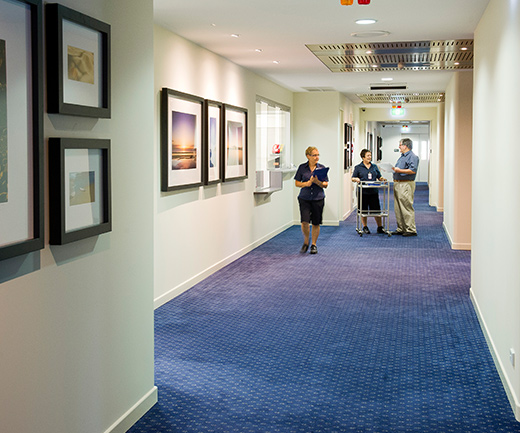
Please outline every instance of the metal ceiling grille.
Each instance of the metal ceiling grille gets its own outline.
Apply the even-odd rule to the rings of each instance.
[[[465,70],[473,68],[473,39],[463,40],[431,41],[405,42],[371,43],[337,44],[327,44],[305,45],[331,72],[359,72],[382,71],[413,70]]]
[[[413,103],[421,103],[444,102],[445,97],[443,92],[430,92],[428,93],[383,93],[361,94],[355,94],[363,103]]]

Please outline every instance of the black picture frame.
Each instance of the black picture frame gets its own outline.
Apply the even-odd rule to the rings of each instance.
[[[111,32],[110,25],[59,4],[52,3],[46,5],[47,96],[47,111],[51,113],[99,118],[111,118]],[[82,74],[79,70],[84,70],[84,64],[89,72]],[[81,68],[72,67],[76,64],[82,64]],[[63,58],[67,54],[67,62]],[[63,52],[66,46],[68,51]]]
[[[100,139],[49,138],[49,203],[50,225],[50,245],[61,245],[112,231],[111,203],[111,169],[110,140]]]
[[[161,191],[166,192],[182,189],[203,186],[203,160],[202,156],[203,152],[204,98],[166,88],[161,91],[161,172]],[[189,150],[182,150],[181,145],[176,143],[179,134],[182,141],[189,141],[190,146]]]
[[[344,169],[347,170],[352,166],[353,156],[353,126],[348,123],[344,123],[344,142],[345,146],[344,159]]]
[[[203,185],[209,185],[216,184],[222,182],[223,146],[224,135],[223,132],[223,111],[224,103],[206,99],[204,102],[204,113],[203,120],[204,124],[203,131],[204,138],[203,141]]]
[[[17,18],[13,26],[1,26],[0,37],[3,47],[3,70],[0,103],[0,117],[4,119],[0,125],[0,157],[1,197],[0,204],[2,219],[0,230],[0,261],[39,250],[44,247],[43,115],[43,53],[42,4],[41,0],[0,0],[0,12],[5,19],[12,12]],[[19,72],[9,59],[7,52],[27,63]],[[19,181],[25,186],[11,193],[10,185]],[[7,153],[14,154],[19,150],[23,150],[24,155],[7,159]],[[11,91],[8,99],[9,89],[13,89],[9,81],[16,81],[15,92]],[[8,141],[7,130],[14,131],[16,135],[11,135],[11,142]],[[27,203],[27,207],[16,205],[17,201]],[[13,114],[25,109],[23,116]],[[18,232],[21,227],[26,233]],[[16,161],[13,167],[9,161]],[[24,169],[17,170],[17,164]],[[19,25],[24,20],[26,25]],[[16,110],[11,106],[16,104]],[[16,94],[21,90],[22,95]],[[14,200],[9,198],[14,195]]]
[[[222,171],[222,178],[223,182],[242,180],[248,178],[248,109],[228,104],[224,104],[223,109],[223,135],[224,133],[222,156],[223,156]]]
[[[376,161],[381,161],[382,159],[382,152],[383,140],[381,136],[377,136],[376,139]]]

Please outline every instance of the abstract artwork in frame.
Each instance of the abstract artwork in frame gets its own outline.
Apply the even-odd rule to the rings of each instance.
[[[42,51],[42,4],[40,0],[0,0],[0,106],[0,261],[42,249],[44,245],[43,138],[43,66]]]
[[[222,116],[223,104],[217,101],[205,100],[204,107],[204,129],[203,152],[203,183],[206,185],[215,184],[222,181],[221,175],[222,173],[221,167],[222,161]]]
[[[204,98],[172,90],[164,87],[161,92],[161,190],[166,192],[184,188],[197,187],[203,184],[202,175],[203,156],[202,158]]]
[[[111,180],[110,157],[110,140],[100,139],[49,138],[49,191],[50,227],[50,243],[54,245],[61,245],[109,232],[111,231]]]
[[[110,85],[111,80],[110,53],[110,25],[59,4],[46,4],[47,54],[47,81],[48,109],[49,113],[54,113],[101,118],[111,118]]]
[[[247,122],[247,109],[226,104],[224,104],[223,122],[224,142],[222,175],[223,181],[227,181],[244,179],[248,177],[247,168],[247,149],[248,145],[247,138],[248,131]]]

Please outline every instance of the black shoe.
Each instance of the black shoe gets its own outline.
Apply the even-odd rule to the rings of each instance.
[[[402,235],[405,234],[401,231],[397,231],[397,230],[390,233],[393,235]]]
[[[417,233],[415,232],[406,232],[401,234],[403,235],[401,236],[406,237],[417,236]]]
[[[303,244],[300,250],[300,254],[301,252],[302,254],[307,252],[309,245],[307,244]]]
[[[380,225],[377,229],[377,233],[382,234],[386,233],[385,232],[383,227],[381,226]]]
[[[318,252],[316,245],[311,245],[310,250],[310,254],[317,254]]]
[[[363,229],[363,233],[368,234],[370,234],[371,233],[368,227],[366,226],[364,226]]]

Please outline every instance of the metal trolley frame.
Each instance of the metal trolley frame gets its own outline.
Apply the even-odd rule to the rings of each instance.
[[[359,196],[356,223],[356,230],[361,238],[363,235],[363,227],[361,217],[382,217],[383,230],[390,238],[391,234],[389,227],[389,223],[388,216],[389,218],[390,184],[388,181],[362,181],[358,183],[357,182],[356,191],[358,198]],[[381,207],[381,211],[374,211],[367,209],[363,210],[363,197],[362,190],[366,188],[376,188],[382,190],[383,194],[382,200],[380,200]]]

